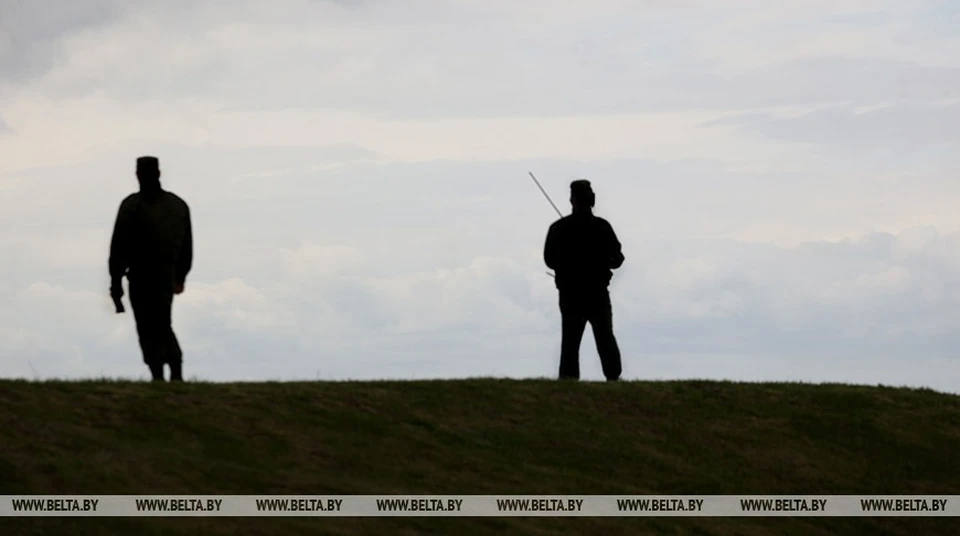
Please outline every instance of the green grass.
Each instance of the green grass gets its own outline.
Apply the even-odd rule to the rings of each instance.
[[[0,382],[0,494],[698,494],[960,494],[960,397],[922,390],[830,385],[675,382],[570,383],[553,381],[467,380],[459,381],[206,384],[160,384],[125,382]],[[781,519],[711,518],[502,518],[471,519],[371,518],[312,519],[248,518],[0,519],[1,534],[259,535],[264,534],[472,534],[911,535],[959,534],[958,519],[803,518]]]

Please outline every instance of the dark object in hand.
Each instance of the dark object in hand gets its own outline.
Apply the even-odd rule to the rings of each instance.
[[[122,288],[111,288],[111,297],[115,306],[117,315],[125,312],[125,309],[121,300],[123,293]]]

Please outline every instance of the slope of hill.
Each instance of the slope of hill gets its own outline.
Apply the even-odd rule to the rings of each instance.
[[[920,390],[826,385],[671,382],[573,383],[479,379],[455,381],[226,384],[163,384],[112,382],[0,382],[0,494],[402,494],[960,494],[960,397]],[[404,534],[696,534],[700,535],[957,534],[957,519],[697,518],[504,518],[461,519],[385,518],[319,519],[212,518],[0,519],[0,532],[7,534]]]

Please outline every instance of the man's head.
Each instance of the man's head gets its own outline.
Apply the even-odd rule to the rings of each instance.
[[[595,195],[589,181],[581,179],[573,181],[570,186],[571,191],[570,200],[574,212],[589,211],[595,206]]]
[[[149,184],[158,183],[160,176],[159,163],[158,158],[151,156],[142,156],[137,159],[136,175],[141,184]]]

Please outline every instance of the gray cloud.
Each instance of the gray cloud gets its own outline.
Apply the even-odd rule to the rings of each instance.
[[[125,0],[87,0],[83,2],[61,2],[54,0],[3,0],[0,4],[0,70],[0,84],[20,81],[42,75],[55,65],[62,56],[63,38],[84,29],[102,26],[121,17]]]
[[[926,101],[959,97],[955,89],[960,85],[960,69],[934,68],[887,60],[832,58],[790,61],[739,73],[712,72],[708,69],[658,73],[625,63],[621,68],[599,67],[593,63],[573,64],[558,50],[554,61],[525,62],[523,53],[510,53],[506,44],[499,53],[484,55],[469,64],[432,64],[412,76],[397,69],[411,69],[405,58],[397,58],[369,70],[362,78],[324,84],[327,88],[323,106],[382,113],[396,117],[526,116],[629,113],[697,109],[718,110],[802,105],[825,102],[847,102],[864,105],[890,100]],[[248,95],[222,94],[234,103],[227,110],[271,110],[289,108],[309,108],[317,106],[317,101],[301,89],[313,85],[301,72],[290,71],[256,81],[257,91]],[[375,78],[398,81],[388,98],[373,89]],[[371,90],[357,92],[354,83]],[[419,52],[413,56],[426,63]],[[498,80],[493,85],[483,79]]]
[[[795,142],[823,145],[843,146],[844,150],[849,148],[894,150],[899,154],[928,146],[945,145],[955,149],[960,140],[960,101],[947,105],[912,103],[898,103],[878,109],[858,113],[849,106],[831,106],[812,111],[799,117],[779,118],[764,113],[742,114],[709,123],[715,125],[737,125],[761,136]]]
[[[210,28],[208,23],[213,20],[231,20],[232,16],[242,12],[250,16],[249,20],[263,23],[268,22],[284,10],[252,6],[240,11],[233,2],[211,2],[198,5],[187,0],[171,0],[158,4],[144,0],[86,0],[75,2],[63,2],[56,0],[0,0],[0,87],[24,83],[43,76],[55,68],[61,67],[68,54],[66,47],[69,40],[81,36],[94,37],[93,43],[110,45],[95,38],[113,29],[120,23],[127,22],[145,28],[154,28],[154,24],[160,25],[175,42],[177,36],[202,36]],[[355,11],[367,3],[336,0],[315,0],[310,3],[320,7],[335,5],[341,10]],[[136,60],[161,79],[169,66],[159,66],[147,55]],[[136,69],[129,66],[119,72],[121,79],[132,76]],[[87,83],[95,85],[103,80],[87,79]]]
[[[703,7],[677,12],[662,7],[643,17],[623,17],[607,9],[575,21],[543,19],[537,23],[508,16],[509,10],[470,5],[423,6],[399,10],[384,2],[346,8],[330,1],[273,10],[214,3],[199,7],[131,4],[123,9],[103,0],[99,8],[64,14],[42,25],[36,38],[30,29],[38,15],[24,12],[7,61],[48,53],[48,48],[79,29],[99,28],[98,38],[75,44],[75,55],[98,58],[81,70],[64,65],[34,91],[56,98],[100,94],[127,100],[187,98],[208,99],[222,104],[224,112],[319,108],[368,112],[398,118],[431,118],[600,114],[698,109],[720,110],[846,102],[869,105],[890,100],[920,102],[959,97],[960,68],[934,67],[887,58],[834,56],[824,52],[744,70],[701,57],[681,35],[698,35],[716,19],[736,18],[739,10],[711,11]],[[150,15],[137,19],[144,36],[158,36],[131,42],[130,31],[111,33],[105,23],[137,13]],[[124,46],[104,55],[96,47],[124,39]],[[52,60],[21,60],[46,73]],[[670,32],[663,30],[665,22],[682,26]]]

